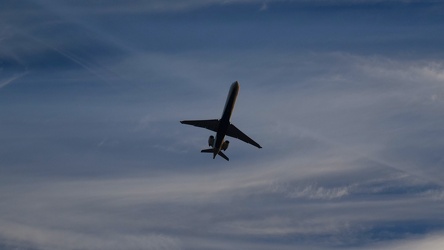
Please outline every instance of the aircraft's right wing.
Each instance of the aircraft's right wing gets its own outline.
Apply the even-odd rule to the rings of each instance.
[[[219,124],[219,120],[217,119],[213,119],[211,120],[188,120],[180,121],[180,123],[184,124],[191,125],[208,129],[212,131],[217,132],[217,131]]]
[[[226,133],[227,136],[233,137],[241,140],[245,142],[253,145],[259,148],[262,148],[259,144],[250,138],[245,134],[237,128],[232,124],[230,124]]]

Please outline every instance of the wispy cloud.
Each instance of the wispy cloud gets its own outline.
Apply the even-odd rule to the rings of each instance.
[[[375,248],[387,250],[399,250],[403,249],[410,250],[418,250],[425,249],[436,250],[441,249],[444,242],[442,233],[437,233],[435,234],[431,234],[424,237],[417,237],[414,239],[405,240],[401,241],[397,241],[384,245],[379,244],[366,249],[373,249]]]
[[[22,74],[17,74],[7,79],[0,81],[0,90],[10,84],[19,79],[23,77],[29,73],[27,70],[26,72],[20,73]]]
[[[115,179],[60,181],[51,183],[46,181],[23,184],[14,188],[10,186],[2,192],[5,203],[0,210],[9,217],[2,217],[0,236],[15,244],[33,246],[39,248],[51,247],[63,249],[91,248],[138,249],[143,245],[155,249],[160,247],[179,249],[195,246],[209,238],[213,238],[212,246],[236,246],[238,241],[247,244],[244,237],[279,239],[290,237],[303,237],[305,243],[313,244],[329,242],[329,238],[337,238],[336,244],[347,246],[358,234],[367,233],[387,220],[408,222],[420,214],[431,220],[440,214],[440,204],[432,197],[390,194],[397,189],[403,190],[406,180],[397,183],[380,195],[367,188],[369,182],[386,183],[385,172],[371,170],[373,176],[361,176],[360,171],[350,177],[339,180],[330,174],[289,175],[291,171],[301,172],[288,166],[286,180],[273,174],[274,170],[265,165],[199,174],[161,174],[156,176],[119,178]],[[313,179],[331,186],[330,182],[340,182],[338,187],[325,188],[311,183]],[[420,182],[411,186],[410,190],[424,189]],[[425,206],[421,212],[413,205],[419,202]],[[341,176],[351,175],[349,171],[344,171]],[[437,187],[428,187],[432,193]],[[95,233],[84,233],[92,229]],[[397,237],[404,237],[401,231]],[[367,180],[362,182],[357,177]],[[233,240],[226,241],[226,236]],[[350,188],[342,188],[343,184]]]
[[[444,179],[442,164],[444,111],[443,61],[438,57],[423,53],[422,38],[435,40],[438,33],[428,34],[424,26],[406,25],[392,18],[400,13],[396,8],[378,14],[384,25],[374,24],[374,15],[361,19],[351,4],[381,3],[377,1],[316,1],[313,5],[322,8],[322,17],[317,11],[295,15],[289,9],[273,8],[275,3],[287,7],[294,3],[312,4],[305,1],[152,1],[76,2],[76,7],[67,1],[32,1],[25,9],[13,4],[2,10],[11,32],[2,41],[2,72],[7,76],[0,83],[2,90],[23,78],[28,68],[34,78],[1,92],[0,169],[0,248],[65,249],[335,249],[342,248],[364,249],[431,248],[441,244]],[[211,119],[220,116],[229,86],[235,80],[240,80],[241,87],[232,122],[265,147],[259,150],[233,139],[227,152],[232,160],[211,159],[199,152],[206,144],[210,131],[181,126],[180,119]],[[400,43],[385,38],[406,29],[415,42],[401,40],[413,53],[406,55],[403,47],[390,51]],[[113,71],[122,78],[107,85],[97,83],[114,77]],[[437,19],[423,21],[434,31]],[[268,12],[257,12],[264,3]],[[368,46],[378,47],[375,54]],[[433,53],[441,51],[432,46]]]
[[[24,247],[44,249],[60,249],[64,250],[75,249],[138,249],[180,249],[179,240],[162,234],[143,234],[137,235],[131,234],[127,234],[120,232],[115,234],[98,236],[100,235],[91,236],[87,233],[76,232],[68,227],[68,229],[58,229],[45,228],[13,222],[5,221],[1,221],[0,234],[3,239],[7,239],[6,243],[3,247]]]

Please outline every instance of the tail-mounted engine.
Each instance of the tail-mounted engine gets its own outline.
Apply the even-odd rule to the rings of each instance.
[[[222,145],[222,150],[225,150],[223,151],[227,150],[227,149],[229,145],[229,141],[224,141],[224,143]]]
[[[208,140],[208,143],[210,147],[213,147],[214,145],[214,136],[211,135]]]

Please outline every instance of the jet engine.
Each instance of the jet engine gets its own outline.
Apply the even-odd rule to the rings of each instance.
[[[223,151],[227,150],[227,149],[229,145],[229,141],[224,141],[224,143],[222,145],[222,150],[225,150]]]
[[[214,145],[214,136],[211,135],[208,140],[208,142],[209,146],[213,147]]]

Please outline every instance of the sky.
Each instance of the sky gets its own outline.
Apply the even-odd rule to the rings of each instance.
[[[375,249],[397,250],[442,249],[444,245],[444,61],[444,2],[436,0],[274,0],[192,0],[188,1],[134,0],[129,1],[1,0],[0,18],[0,249],[58,250],[101,249],[320,249]],[[201,153],[213,132],[180,124],[181,119],[219,119],[231,82],[240,82],[240,91],[231,122],[264,147],[259,149],[233,138],[226,152],[231,161]]]

